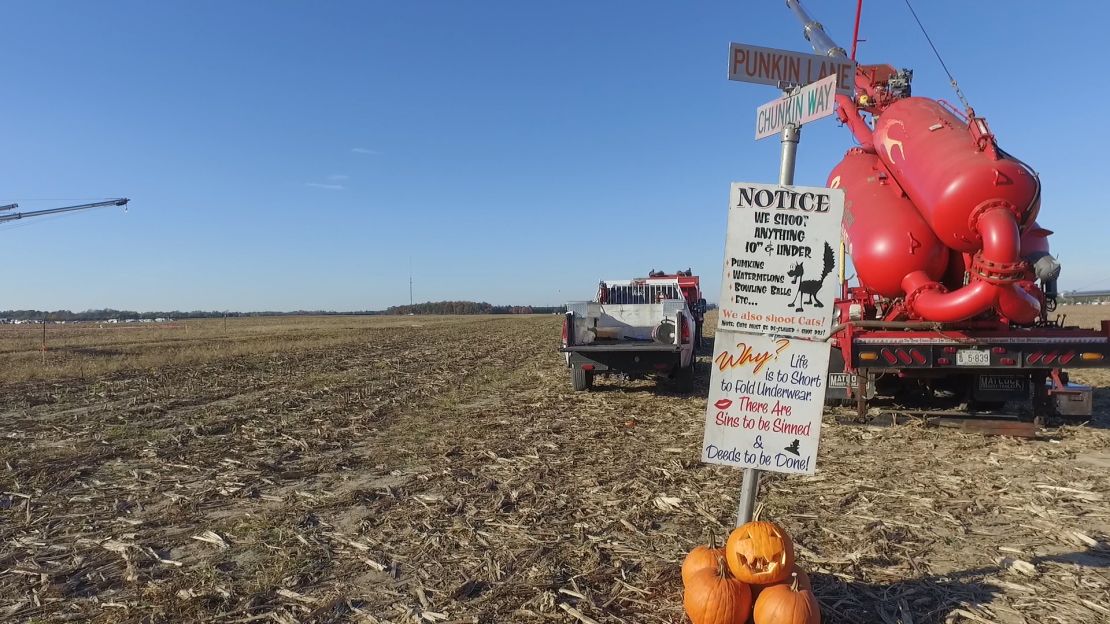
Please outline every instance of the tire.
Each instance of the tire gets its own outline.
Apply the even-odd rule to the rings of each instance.
[[[571,378],[573,390],[579,392],[588,390],[592,386],[593,376],[592,372],[584,370],[581,366],[573,366],[571,372]]]

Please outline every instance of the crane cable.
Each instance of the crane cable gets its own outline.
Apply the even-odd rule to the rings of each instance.
[[[910,3],[910,0],[905,0],[905,4],[911,13],[937,58],[948,77],[951,85],[960,101],[967,110],[971,108],[968,102],[964,96],[956,80],[947,67],[937,49],[919,18]]]

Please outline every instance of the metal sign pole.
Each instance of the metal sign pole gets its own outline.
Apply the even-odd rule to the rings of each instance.
[[[793,123],[788,123],[783,129],[781,135],[781,157],[779,179],[779,185],[793,185],[794,179],[795,163],[801,128]],[[737,519],[737,526],[750,522],[754,513],[759,486],[761,470],[748,468],[744,470]]]
[[[783,129],[781,136],[781,159],[779,179],[779,184],[784,185],[793,185],[797,149],[800,137],[801,128],[793,123],[788,123]]]

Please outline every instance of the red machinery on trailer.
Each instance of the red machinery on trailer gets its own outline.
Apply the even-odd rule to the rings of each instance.
[[[686,271],[679,270],[669,274],[663,271],[650,270],[647,278],[637,278],[631,282],[647,286],[677,282],[681,297],[685,300],[689,310],[692,314],[695,325],[694,345],[697,351],[702,348],[704,319],[707,308],[706,300],[702,296],[700,288],[700,277],[693,274],[689,267]],[[609,292],[604,281],[599,287],[597,298],[597,303],[608,303]]]
[[[1054,310],[1060,265],[1049,252],[1048,231],[1036,223],[1042,202],[1040,180],[1030,167],[1000,148],[985,119],[968,106],[963,113],[947,102],[911,95],[912,71],[885,65],[858,65],[855,80],[856,96],[837,95],[838,115],[860,145],[851,149],[829,175],[828,186],[846,191],[843,235],[857,275],[858,287],[845,284],[836,308],[828,397],[832,400],[855,400],[862,416],[875,395],[936,399],[941,393],[974,407],[996,408],[1006,400],[1033,400],[1029,416],[1059,412],[1090,414],[1091,389],[1069,385],[1063,367],[1104,367],[1110,354],[1110,321],[1097,330],[1068,327],[1048,314]],[[795,0],[786,3],[804,25],[805,35],[819,55],[845,55]]]
[[[671,275],[661,271],[651,271],[645,281],[649,283],[655,280],[664,280],[673,279],[677,280],[681,293],[693,315],[695,322],[695,344],[697,349],[701,349],[703,334],[704,317],[706,310],[706,300],[701,296],[700,283],[700,277],[692,274],[692,270],[688,268],[684,271],[680,270]]]

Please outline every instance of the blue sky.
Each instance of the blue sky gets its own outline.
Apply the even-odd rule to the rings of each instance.
[[[111,208],[0,225],[0,309],[376,309],[407,302],[410,256],[417,300],[470,299],[509,304],[550,304],[591,297],[598,279],[690,267],[702,275],[707,298],[716,300],[730,181],[775,182],[778,165],[777,140],[752,141],[755,107],[778,96],[772,88],[726,80],[729,41],[808,51],[799,27],[780,0],[713,2],[640,1],[328,2],[7,2],[3,10],[5,92],[0,102],[0,203],[18,201],[24,211],[119,195],[133,198],[129,211]],[[1110,15],[1103,3],[916,1],[917,11],[977,112],[986,116],[1003,146],[1040,172],[1045,191],[1041,223],[1057,232],[1052,243],[1064,265],[1061,287],[1110,286],[1110,250],[1105,202],[1108,79],[1100,29]],[[955,100],[947,80],[902,2],[866,1],[859,60],[914,68],[914,94]],[[803,130],[796,184],[819,185],[852,142],[849,132],[827,118]],[[806,5],[840,44],[848,48],[855,1],[810,0]]]

